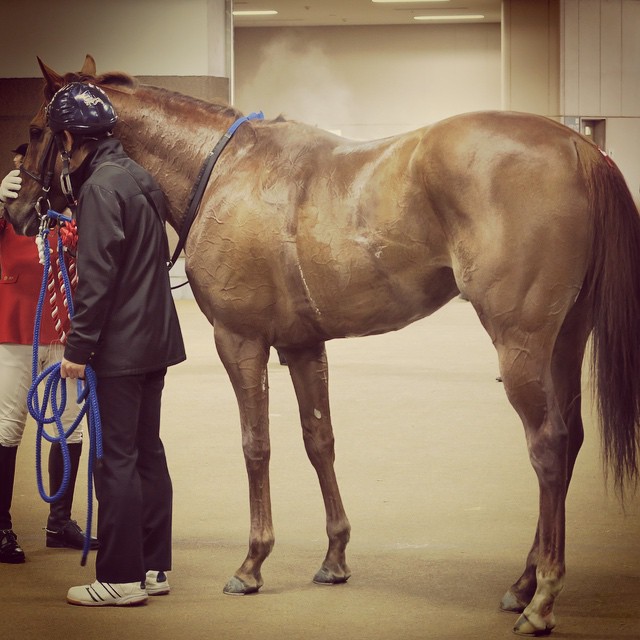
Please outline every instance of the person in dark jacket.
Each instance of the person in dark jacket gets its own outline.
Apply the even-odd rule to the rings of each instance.
[[[103,457],[94,470],[98,515],[99,548],[96,559],[96,579],[92,584],[74,587],[67,592],[68,603],[91,606],[144,604],[149,596],[169,593],[166,573],[171,567],[172,485],[159,432],[161,397],[167,367],[185,360],[185,352],[167,271],[168,246],[165,230],[166,206],[164,195],[150,174],[127,156],[120,142],[111,133],[118,117],[106,93],[92,84],[73,82],[56,92],[47,108],[47,124],[62,145],[63,173],[67,171],[72,194],[77,196],[76,220],[78,229],[77,265],[78,283],[74,298],[75,312],[61,364],[62,378],[84,378],[86,364],[95,370],[103,440]]]

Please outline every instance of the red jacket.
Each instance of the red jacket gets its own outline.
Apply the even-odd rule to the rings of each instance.
[[[17,235],[10,223],[0,217],[0,343],[25,344],[32,344],[36,309],[42,281],[43,268],[39,261],[35,238]],[[44,345],[60,341],[60,337],[51,314],[52,308],[47,295],[45,295],[40,330],[40,344]],[[68,317],[59,297],[59,313],[65,331],[68,331]],[[50,233],[51,262],[54,266],[57,253],[56,242]]]

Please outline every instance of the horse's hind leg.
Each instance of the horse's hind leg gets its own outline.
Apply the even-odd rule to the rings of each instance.
[[[556,626],[553,611],[554,601],[564,585],[565,503],[568,476],[568,450],[569,434],[556,393],[552,370],[553,326],[543,323],[536,331],[525,331],[520,327],[527,326],[526,318],[516,319],[512,317],[506,326],[500,318],[488,322],[499,355],[501,372],[508,398],[518,413],[524,425],[530,460],[538,478],[540,499],[536,552],[529,560],[531,567],[535,566],[535,591],[513,630],[518,634],[537,635],[549,633]],[[527,597],[532,585],[528,575],[522,588]]]
[[[589,331],[586,321],[587,316],[579,303],[573,307],[562,328],[555,345],[552,362],[552,374],[558,402],[568,432],[567,489],[570,482],[575,462],[583,441],[584,432],[581,414],[581,376],[584,353]],[[505,611],[522,613],[534,595],[537,587],[536,574],[539,550],[539,524],[532,547],[528,555],[524,572],[520,578],[512,585],[503,598],[500,607]]]
[[[225,586],[224,593],[234,595],[247,594],[257,592],[263,584],[260,568],[272,549],[274,542],[270,495],[269,472],[270,449],[268,415],[268,398],[267,365],[269,353],[268,347],[259,340],[251,340],[226,330],[221,324],[217,323],[214,328],[214,332],[217,350],[228,373],[238,401],[242,432],[242,443],[249,483],[250,513],[250,536],[248,553],[244,562]]]
[[[345,552],[350,533],[350,525],[344,510],[334,470],[334,440],[331,422],[328,392],[328,370],[324,342],[311,347],[300,349],[282,349],[287,361],[298,401],[305,447],[309,458],[317,473],[326,511],[326,528],[329,541],[328,550],[323,563],[314,578],[314,582],[321,584],[334,584],[346,582],[351,574],[346,562]]]

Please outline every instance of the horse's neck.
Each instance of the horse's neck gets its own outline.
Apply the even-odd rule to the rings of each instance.
[[[197,178],[202,163],[215,141],[224,131],[225,123],[219,123],[190,112],[184,112],[184,107],[172,105],[170,101],[158,99],[153,88],[144,87],[133,94],[113,95],[121,124],[117,132],[127,154],[152,174],[167,197],[169,208],[169,222],[176,230],[180,229],[188,204],[189,195]],[[217,130],[219,124],[221,131]]]

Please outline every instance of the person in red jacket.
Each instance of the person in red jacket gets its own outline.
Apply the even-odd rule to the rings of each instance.
[[[42,278],[42,268],[34,239],[17,235],[10,223],[0,216],[0,562],[15,564],[25,562],[25,555],[13,531],[10,510],[13,492],[17,450],[22,438],[27,418],[26,396],[31,382],[34,322]],[[83,549],[84,534],[71,516],[73,493],[82,445],[82,431],[79,425],[68,439],[71,469],[68,487],[64,496],[51,504],[46,530],[46,547]],[[64,345],[51,312],[52,307],[46,303],[42,317],[38,355],[38,370],[41,371],[63,358]],[[18,169],[26,150],[26,144],[13,149],[15,169],[4,178],[0,187],[0,214],[4,209],[1,203],[16,196],[22,184]],[[51,495],[58,491],[63,479],[63,462],[61,446],[55,442],[50,449],[48,466]],[[80,406],[70,397],[61,420],[67,430],[79,414]],[[58,307],[59,329],[69,324],[64,307],[61,303]],[[55,242],[50,239],[52,264],[55,262],[57,251]],[[96,548],[97,540],[92,538],[91,547]]]

